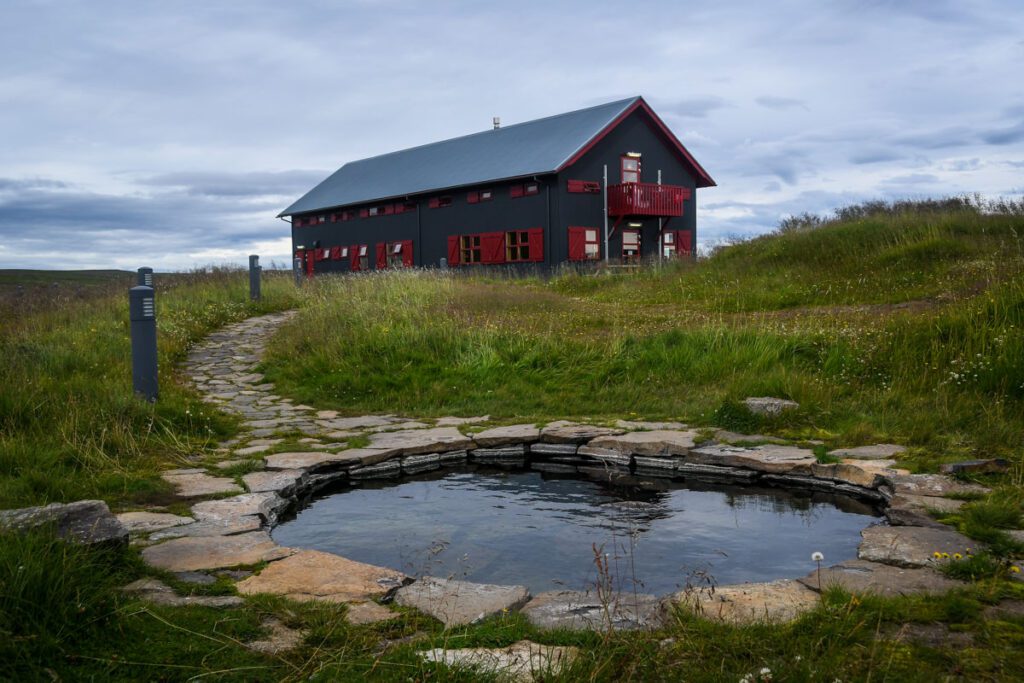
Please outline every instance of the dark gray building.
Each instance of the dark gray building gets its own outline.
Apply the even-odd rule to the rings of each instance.
[[[712,179],[640,96],[576,111],[347,163],[280,214],[291,219],[294,256],[307,274],[436,265],[444,258],[453,268],[490,264],[530,264],[547,268],[566,262],[629,263],[660,255],[667,258],[691,256],[696,242],[695,189],[716,185]]]

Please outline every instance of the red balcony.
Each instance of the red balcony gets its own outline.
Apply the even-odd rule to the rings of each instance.
[[[649,183],[624,183],[608,186],[608,208],[610,216],[658,216],[671,217],[683,215],[683,202],[691,197],[691,190],[687,187]]]

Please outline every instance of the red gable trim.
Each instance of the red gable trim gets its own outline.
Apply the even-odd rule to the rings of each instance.
[[[638,109],[642,109],[650,118],[657,130],[661,132],[669,142],[693,168],[697,174],[696,187],[706,187],[718,185],[686,149],[678,139],[642,98],[640,97],[596,135],[555,171],[560,172],[577,162],[581,158],[631,114]]]

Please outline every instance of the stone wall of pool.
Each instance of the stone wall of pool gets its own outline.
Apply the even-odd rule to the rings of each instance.
[[[120,514],[150,566],[173,572],[223,573],[236,567],[269,562],[261,571],[234,571],[239,594],[273,593],[299,599],[350,603],[349,618],[360,623],[391,618],[388,600],[418,608],[453,627],[509,610],[519,610],[540,627],[597,628],[655,627],[664,616],[666,605],[682,605],[720,620],[789,619],[819,603],[819,587],[836,584],[854,592],[870,591],[886,595],[947,590],[956,583],[934,570],[934,552],[961,552],[976,544],[935,520],[931,512],[956,510],[964,498],[987,490],[940,475],[916,475],[899,468],[900,448],[887,445],[833,452],[830,462],[821,462],[806,444],[773,443],[743,444],[765,438],[686,428],[683,424],[620,420],[612,424],[569,423],[493,425],[488,417],[411,419],[388,415],[345,417],[299,405],[277,395],[256,371],[266,338],[289,314],[275,314],[233,324],[191,351],[184,370],[208,401],[243,417],[246,435],[223,446],[216,460],[201,459],[192,467],[163,473],[182,498],[193,500],[190,517],[143,511]],[[624,476],[667,481],[707,480],[835,493],[865,501],[884,510],[886,522],[864,528],[856,558],[802,577],[720,586],[714,591],[686,591],[668,595],[611,595],[575,590],[532,594],[523,586],[478,584],[441,577],[409,577],[397,569],[364,564],[337,554],[278,545],[270,533],[281,517],[331,485],[413,475],[468,464],[526,468],[548,473],[614,478]],[[367,446],[348,449],[348,441],[358,436]],[[289,443],[302,446],[278,452]]]

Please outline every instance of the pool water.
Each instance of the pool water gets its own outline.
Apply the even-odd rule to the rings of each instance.
[[[801,577],[815,568],[810,554],[820,550],[829,564],[855,557],[861,531],[880,515],[871,505],[851,498],[767,487],[626,478],[614,482],[546,474],[532,470],[478,469],[441,470],[432,474],[344,489],[319,498],[274,530],[274,538],[281,545],[330,551],[354,560],[398,569],[415,576],[430,575],[486,583],[526,585],[533,593],[556,589],[591,590],[596,582],[595,550],[607,558],[609,570],[603,579],[621,589],[663,594],[711,580],[719,584]]]

